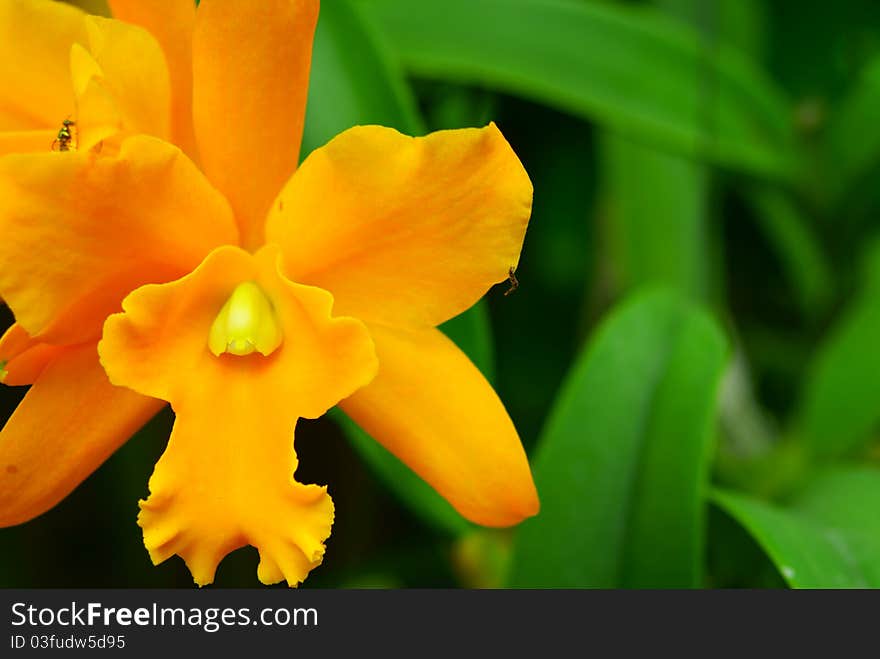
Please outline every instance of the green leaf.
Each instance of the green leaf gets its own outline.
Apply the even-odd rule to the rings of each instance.
[[[322,3],[314,41],[308,101],[302,151],[304,156],[345,130],[355,125],[378,124],[396,128],[408,134],[414,135],[424,133],[423,121],[418,113],[412,93],[402,76],[398,63],[393,59],[381,38],[364,18],[358,8],[350,3],[337,1]]]
[[[858,81],[830,118],[825,134],[824,149],[825,174],[827,178],[828,194],[832,204],[839,204],[845,195],[855,187],[880,161],[880,133],[877,129],[877,121],[880,114],[880,56],[867,66]]]
[[[606,250],[608,264],[620,289],[627,290],[646,284],[668,284],[697,301],[706,297],[709,275],[708,252],[708,176],[705,168],[699,163],[634,143],[612,135],[606,135],[603,141],[602,161],[605,184],[605,209],[610,249]]]
[[[727,352],[726,341],[713,321],[678,294],[661,290],[638,294],[613,311],[575,364],[553,410],[538,447],[533,470],[542,506],[540,514],[520,526],[516,534],[510,585],[524,587],[697,587],[701,582],[706,510],[704,504],[709,455],[712,447],[716,395]]]
[[[421,134],[424,128],[408,86],[380,37],[363,17],[358,7],[346,2],[324,2],[322,6],[315,38],[306,121],[303,140],[303,154],[308,153],[351,126],[372,123],[395,127],[408,134]],[[347,439],[372,469],[411,511],[426,522],[455,535],[472,527],[428,485],[337,409],[331,415],[340,425]],[[487,313],[483,305],[477,305],[443,327],[484,373],[492,373],[492,345]]]
[[[766,9],[763,0],[713,0],[709,3],[705,0],[656,0],[656,5],[668,13],[690,23],[713,39],[716,34],[722,35],[725,41],[745,53],[755,56],[761,55],[766,48],[767,34],[765,13]]]
[[[731,492],[715,491],[712,497],[714,502],[742,525],[764,549],[788,584],[797,588],[880,588],[880,493],[880,470],[868,468],[837,467],[818,474],[789,505],[783,507]]]
[[[880,353],[877,349],[877,342],[880,335],[880,243],[869,252],[863,289],[847,310],[819,349],[807,377],[797,428],[816,452],[823,455],[837,455],[860,448],[871,438],[880,419]]]
[[[416,6],[409,0],[360,0],[359,5],[374,17],[411,74],[496,88],[593,120],[653,144],[754,173],[785,177],[794,176],[797,164],[790,110],[780,91],[752,64],[727,46],[708,45],[693,28],[670,20],[655,10],[559,0],[421,0]]]

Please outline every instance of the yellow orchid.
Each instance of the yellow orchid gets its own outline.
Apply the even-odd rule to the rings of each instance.
[[[0,525],[18,524],[46,511],[71,491],[168,401],[177,415],[170,441],[150,480],[138,520],[154,564],[179,554],[199,585],[210,583],[222,557],[248,543],[259,549],[259,580],[297,585],[320,563],[333,520],[333,505],[325,487],[296,483],[293,433],[297,418],[316,418],[338,403],[361,426],[443,495],[466,518],[487,526],[510,526],[537,512],[538,500],[518,434],[497,395],[463,353],[435,327],[468,308],[517,264],[530,213],[532,189],[528,176],[496,126],[439,132],[417,139],[377,126],[352,127],[297,165],[318,0],[202,1],[197,10],[192,0],[111,0],[115,20],[95,17],[47,0],[5,0],[0,6],[0,57],[21,66],[0,69],[0,293],[17,318],[0,342],[6,384],[32,386],[0,434]],[[65,120],[74,122],[69,150],[50,148]]]

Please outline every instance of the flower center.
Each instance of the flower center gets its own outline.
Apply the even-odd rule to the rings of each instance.
[[[217,356],[226,353],[238,356],[245,356],[257,352],[267,357],[281,345],[283,337],[272,303],[259,285],[249,280],[238,285],[220,311],[213,323],[209,333],[208,346],[212,353]]]

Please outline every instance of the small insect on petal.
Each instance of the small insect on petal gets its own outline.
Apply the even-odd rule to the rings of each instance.
[[[517,290],[519,286],[519,283],[515,275],[515,269],[512,267],[510,267],[508,275],[509,289],[505,291],[504,296],[508,296]]]
[[[258,352],[267,357],[281,345],[283,337],[272,303],[259,285],[249,280],[238,285],[222,308],[212,325],[209,335],[208,346],[212,353],[217,356],[226,353],[238,356],[246,356]]]
[[[73,128],[76,126],[76,122],[67,118],[63,122],[52,145],[52,150],[64,152],[77,149],[76,147]]]

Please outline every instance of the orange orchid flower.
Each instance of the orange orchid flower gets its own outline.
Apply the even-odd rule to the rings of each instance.
[[[527,174],[495,125],[412,138],[378,126],[353,127],[314,152],[297,168],[318,0],[219,1],[111,0],[115,20],[95,17],[47,0],[5,0],[0,6],[0,56],[21,66],[0,71],[0,286],[0,293],[17,318],[0,342],[6,384],[32,386],[0,434],[0,525],[19,524],[53,507],[168,401],[177,415],[171,438],[153,473],[138,520],[154,564],[179,554],[199,585],[210,583],[223,556],[248,543],[260,551],[259,580],[297,585],[320,563],[333,520],[333,505],[325,487],[297,483],[293,434],[297,418],[317,418],[337,403],[369,433],[441,493],[463,516],[482,525],[508,527],[537,512],[538,504],[529,466],[514,426],[490,384],[436,326],[470,307],[517,263],[530,213],[532,190]],[[73,124],[70,139],[58,134],[65,119]]]

